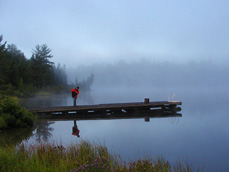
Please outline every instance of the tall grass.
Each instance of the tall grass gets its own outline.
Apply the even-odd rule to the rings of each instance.
[[[60,146],[48,144],[42,144],[30,146],[21,145],[16,147],[0,147],[0,171],[3,172],[56,172],[66,172],[64,171],[73,172],[137,172],[170,172],[174,171],[187,172],[192,172],[193,170],[188,166],[183,166],[179,163],[178,165],[172,167],[169,162],[162,159],[159,159],[152,161],[149,159],[144,159],[127,163],[120,160],[122,159],[118,156],[110,154],[105,146],[95,144],[91,144],[85,141],[83,141],[76,145],[72,145],[66,148],[61,145]]]

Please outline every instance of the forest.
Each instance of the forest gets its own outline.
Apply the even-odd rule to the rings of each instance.
[[[44,90],[50,92],[54,91],[58,93],[58,92],[69,91],[70,88],[78,85],[84,90],[89,90],[93,82],[94,75],[92,74],[85,80],[79,82],[76,78],[76,82],[68,86],[67,80],[66,69],[65,65],[56,65],[50,60],[53,56],[51,53],[52,50],[45,44],[35,46],[35,47],[32,51],[32,55],[30,59],[27,59],[24,54],[24,53],[19,50],[16,45],[12,44],[7,45],[7,42],[3,42],[3,37],[1,34],[0,39],[0,93],[3,94],[18,96],[29,96],[39,91]]]

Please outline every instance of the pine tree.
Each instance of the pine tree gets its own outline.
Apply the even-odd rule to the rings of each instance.
[[[49,59],[53,57],[51,54],[51,49],[48,48],[47,45],[43,44],[44,45],[37,45],[33,51],[32,54],[31,62],[32,76],[33,83],[39,88],[43,88],[51,84],[52,82],[52,67],[53,61],[52,63]]]
[[[1,34],[0,39],[0,85],[1,87],[4,83],[5,84],[7,78],[5,72],[6,67],[5,65],[6,60],[7,62],[6,53],[6,47],[5,49],[6,42],[3,44],[1,44],[2,40],[3,40],[3,36]]]

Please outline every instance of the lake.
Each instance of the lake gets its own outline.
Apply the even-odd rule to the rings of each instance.
[[[144,98],[150,98],[150,101],[158,101],[177,100],[182,101],[181,110],[182,117],[158,118],[151,118],[148,123],[143,119],[94,120],[87,120],[77,121],[77,125],[80,131],[80,137],[72,136],[73,121],[49,121],[41,120],[36,123],[33,129],[28,130],[10,130],[6,132],[1,131],[0,136],[16,143],[20,143],[35,144],[39,141],[68,145],[77,143],[81,140],[87,140],[93,143],[100,143],[107,146],[109,150],[113,153],[121,156],[122,160],[135,160],[141,157],[146,157],[150,156],[154,158],[161,156],[172,163],[179,161],[183,163],[187,162],[195,168],[203,168],[207,171],[229,171],[229,150],[228,146],[229,140],[229,127],[228,123],[229,119],[228,113],[229,108],[228,104],[229,100],[229,90],[224,88],[211,89],[201,88],[197,89],[189,88],[182,89],[178,88],[163,89],[149,88],[142,89],[124,88],[109,88],[105,89],[99,88],[87,93],[80,93],[77,101],[78,105],[84,105],[108,103],[137,102],[144,101]],[[43,96],[22,100],[23,104],[30,107],[59,106],[69,106],[73,104],[71,94],[60,94],[47,97]]]

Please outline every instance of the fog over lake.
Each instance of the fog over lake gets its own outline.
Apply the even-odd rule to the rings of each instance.
[[[171,89],[175,88],[184,89],[190,88],[191,90],[200,88],[206,89],[213,88],[218,89],[227,88],[229,84],[229,79],[226,74],[229,70],[229,66],[225,63],[226,64],[216,64],[209,61],[196,62],[192,61],[183,64],[167,62],[159,62],[147,60],[143,58],[142,60],[129,63],[127,63],[124,59],[116,63],[110,63],[106,64],[100,63],[92,65],[84,66],[80,66],[73,68],[69,68],[68,73],[68,80],[70,83],[74,83],[75,79],[82,80],[89,76],[90,74],[94,74],[95,78],[93,84],[94,88],[99,87],[111,88],[115,87],[124,88],[129,88],[150,89],[162,88]]]
[[[229,69],[225,66],[218,66],[208,63],[204,64],[192,63],[194,64],[177,65],[168,63],[150,64],[143,61],[145,65],[139,66],[140,63],[128,64],[104,65],[86,67],[76,69],[77,76],[85,75],[86,76],[93,72],[95,79],[90,92],[80,92],[77,102],[78,105],[84,105],[110,103],[135,102],[143,102],[144,98],[148,98],[152,101],[158,101],[177,100],[182,102],[181,109],[182,117],[158,118],[151,118],[149,122],[145,122],[144,118],[140,119],[98,120],[78,120],[77,124],[80,131],[80,138],[71,135],[73,125],[73,121],[42,121],[38,122],[37,127],[34,131],[34,135],[25,141],[30,144],[36,144],[37,141],[46,141],[65,144],[66,146],[82,140],[105,144],[113,153],[120,155],[125,160],[134,160],[140,157],[150,156],[154,157],[158,156],[162,156],[173,163],[178,161],[191,163],[193,167],[198,168],[204,167],[205,171],[227,171],[229,168],[228,164],[229,160],[229,151],[227,143],[229,143],[228,128],[228,105],[229,99],[228,80],[225,74]],[[29,101],[29,105],[34,107],[43,106],[71,106],[73,102],[70,92],[65,94],[54,95],[50,97],[40,97],[28,99],[24,102]]]

